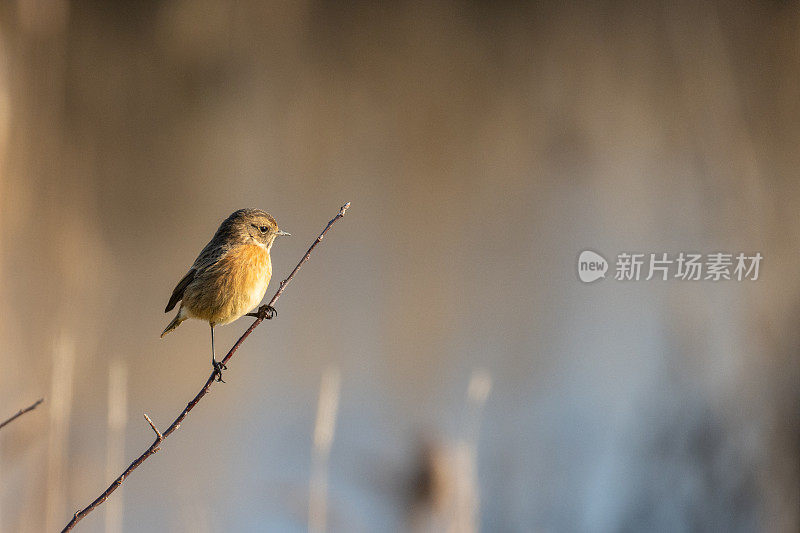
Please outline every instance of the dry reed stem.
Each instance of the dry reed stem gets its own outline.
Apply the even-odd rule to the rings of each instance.
[[[54,344],[50,399],[48,403],[50,420],[48,434],[47,469],[47,484],[45,514],[45,531],[54,531],[61,521],[66,504],[65,498],[67,483],[66,476],[67,450],[70,427],[74,381],[74,372],[76,351],[74,338],[67,333],[62,333]]]
[[[111,360],[109,367],[107,399],[108,404],[107,423],[107,442],[105,475],[108,479],[114,477],[119,466],[124,462],[125,436],[127,421],[127,367],[123,359],[116,357]],[[111,501],[105,506],[105,533],[121,533],[123,522],[123,493]]]
[[[312,455],[312,471],[309,494],[308,529],[310,533],[324,533],[327,529],[327,518],[328,466],[330,451],[334,436],[340,392],[341,375],[337,366],[330,366],[324,374],[321,381],[316,421],[314,431]]]

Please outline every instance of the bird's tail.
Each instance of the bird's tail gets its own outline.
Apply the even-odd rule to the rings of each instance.
[[[161,339],[167,334],[175,329],[184,321],[188,318],[185,313],[182,306],[176,315],[163,331],[161,334]]]

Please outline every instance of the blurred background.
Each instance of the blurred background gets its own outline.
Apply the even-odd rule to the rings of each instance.
[[[46,403],[0,430],[0,531],[58,531],[153,441],[144,411],[164,430],[210,375],[208,325],[192,320],[162,340],[158,335],[172,316],[162,312],[170,293],[223,218],[239,207],[263,207],[292,235],[273,247],[273,291],[344,202],[353,204],[280,300],[278,319],[260,326],[241,348],[224,377],[170,438],[107,502],[78,525],[76,531],[485,531],[489,532],[796,531],[800,528],[800,278],[797,274],[800,234],[800,8],[794,2],[434,2],[280,2],[200,0],[130,2],[15,0],[0,7],[0,420],[43,396]],[[760,252],[764,257],[757,282],[578,282],[576,256],[587,247],[612,259],[620,252]],[[229,347],[250,322],[245,318],[217,330],[217,347]]]

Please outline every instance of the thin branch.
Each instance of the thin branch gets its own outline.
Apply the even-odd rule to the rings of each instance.
[[[5,426],[19,417],[28,412],[33,410],[41,404],[44,400],[44,398],[41,398],[31,405],[21,410],[11,417],[0,423],[0,428]]]
[[[159,433],[152,421],[145,415],[152,428],[157,434],[156,440],[135,460],[124,471],[106,490],[85,508],[75,513],[73,517],[62,531],[62,533],[72,530],[78,522],[100,505],[115,491],[130,474],[152,455],[157,452],[162,441],[169,437],[173,432],[179,428],[182,421],[188,414],[207,393],[215,383],[216,372],[212,372],[201,389],[172,423],[163,433]],[[280,282],[279,288],[267,305],[272,307],[282,295],[286,287],[307,260],[314,249],[322,240],[333,224],[344,216],[350,205],[349,202],[341,207],[339,212],[327,225],[311,245],[305,254],[286,279]],[[261,314],[256,319],[240,337],[221,361],[222,365],[227,364],[243,342],[262,321],[266,318],[265,314]]]

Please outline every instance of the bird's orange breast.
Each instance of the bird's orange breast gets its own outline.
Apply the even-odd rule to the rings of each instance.
[[[187,289],[183,302],[192,315],[216,324],[224,324],[239,318],[259,304],[265,293],[271,277],[271,259],[268,251],[257,244],[247,244],[235,247],[213,265],[200,274]]]

